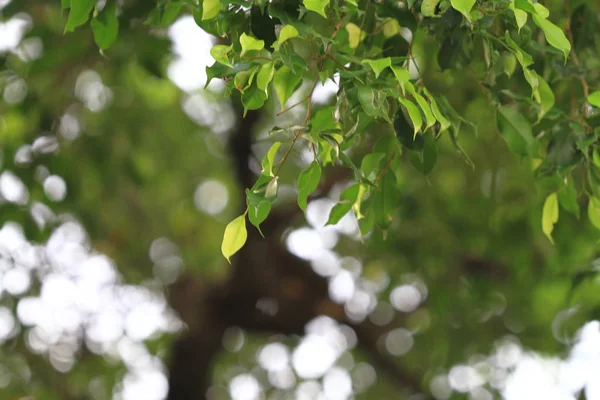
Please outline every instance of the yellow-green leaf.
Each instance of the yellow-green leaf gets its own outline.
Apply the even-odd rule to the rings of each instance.
[[[216,45],[211,48],[210,53],[215,60],[221,64],[228,66],[232,66],[229,60],[228,56],[231,50],[232,50],[232,46]]]
[[[224,234],[221,249],[223,256],[230,262],[230,258],[243,247],[247,239],[247,235],[245,215],[241,215],[236,218],[227,225]]]
[[[451,0],[451,4],[453,8],[463,14],[468,21],[471,21],[470,13],[472,9],[476,2],[476,0]]]
[[[422,116],[418,108],[414,103],[407,99],[400,97],[398,99],[401,104],[406,108],[414,128],[414,137],[416,137],[417,133],[420,131],[423,124]]]
[[[594,92],[590,94],[587,98],[587,102],[592,106],[600,108],[600,91],[594,91]]]
[[[391,67],[391,60],[390,56],[385,58],[373,60],[369,59],[364,60],[360,63],[364,64],[368,64],[375,73],[376,78],[379,77],[380,73],[387,67]]]
[[[202,0],[202,20],[208,20],[214,18],[218,15],[221,10],[221,4],[220,0]]]
[[[509,6],[509,8],[513,11],[518,28],[519,32],[520,31],[522,27],[526,24],[528,17],[527,13],[521,9],[515,7],[515,1],[511,0],[511,2]]]
[[[407,87],[409,92],[417,102],[422,111],[425,116],[426,122],[426,129],[432,126],[436,123],[436,119],[433,113],[431,108],[423,96],[417,92],[412,84],[408,82]]]
[[[438,16],[435,12],[436,9],[441,0],[423,0],[422,4],[421,5],[421,13],[426,17],[434,17]]]
[[[281,142],[275,142],[264,157],[261,164],[262,168],[261,174],[273,176],[273,168],[276,155],[278,150],[282,144]]]
[[[274,76],[275,72],[275,67],[274,62],[268,62],[263,64],[260,69],[257,76],[257,87],[265,92],[265,94],[268,98],[268,85],[272,80]]]
[[[328,0],[303,0],[303,3],[307,10],[315,12],[319,14],[325,18],[327,18],[327,16],[325,12],[325,8],[329,5],[330,1]]]
[[[281,108],[284,109],[287,101],[302,81],[302,76],[294,74],[290,69],[285,66],[281,66],[277,71],[273,79],[273,85],[280,102]]]
[[[348,33],[349,46],[353,49],[357,48],[366,35],[361,30],[356,24],[352,23],[348,23],[345,27],[345,28]]]
[[[384,37],[389,38],[394,36],[400,33],[401,28],[397,20],[393,18],[386,18],[383,23],[382,29],[383,31]]]
[[[253,37],[246,34],[247,33],[242,33],[239,39],[242,50],[240,56],[243,56],[246,52],[251,51],[261,51],[264,47],[264,40],[259,40]]]
[[[281,29],[278,40],[273,44],[273,46],[277,51],[281,45],[288,40],[298,36],[299,34],[297,30],[294,26],[290,25],[286,25]]]
[[[571,45],[569,41],[566,37],[563,31],[557,26],[551,22],[549,20],[538,15],[531,15],[534,21],[543,31],[547,41],[550,45],[563,52],[566,60],[571,49]]]
[[[590,197],[588,205],[588,214],[589,218],[592,223],[596,228],[600,229],[600,200],[594,197]]]
[[[401,86],[404,95],[405,85],[408,81],[409,83],[410,78],[410,74],[408,70],[402,67],[398,66],[392,66],[391,68],[396,78]]]
[[[545,114],[554,106],[555,102],[555,97],[552,90],[546,81],[542,77],[538,75],[539,91],[540,101],[541,105],[540,110],[538,114],[538,121],[542,119]]]
[[[436,100],[429,92],[426,88],[423,88],[424,93],[430,102],[431,109],[435,117],[440,124],[440,132],[442,132],[449,128],[451,125],[450,121],[448,120],[440,110]]]
[[[551,193],[546,199],[544,203],[543,209],[542,220],[542,229],[544,233],[548,238],[550,242],[554,244],[552,233],[554,225],[558,220],[559,216],[558,198],[556,193]]]

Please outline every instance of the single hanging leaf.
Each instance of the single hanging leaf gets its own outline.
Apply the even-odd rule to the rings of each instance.
[[[542,77],[538,75],[538,81],[539,85],[538,90],[541,105],[540,110],[538,114],[538,121],[542,119],[545,114],[554,106],[555,102],[555,98],[554,94],[552,90],[548,84]]]
[[[257,76],[257,87],[265,92],[268,99],[268,85],[272,80],[274,76],[275,72],[275,67],[274,62],[268,62],[263,64],[260,69]]]
[[[375,60],[367,59],[366,59],[361,62],[361,64],[368,64],[374,72],[376,77],[377,78],[378,78],[381,72],[387,67],[391,67],[391,60],[390,56],[385,58]]]
[[[348,23],[345,28],[348,33],[348,39],[350,48],[355,49],[357,48],[366,35],[356,24],[352,23]]]
[[[293,26],[291,25],[286,25],[281,29],[278,40],[273,44],[273,49],[278,50],[281,45],[288,40],[298,36],[299,34],[298,30]]]
[[[399,207],[400,199],[400,192],[398,189],[396,179],[394,173],[388,169],[384,174],[379,183],[378,189],[374,191],[371,209],[374,217],[374,221],[382,230],[386,231],[389,227]]]
[[[104,50],[110,47],[116,40],[118,35],[119,25],[118,19],[116,13],[117,9],[116,4],[116,0],[112,0],[107,3],[104,8],[97,17],[92,19],[90,25],[92,29],[95,42],[100,49]]]
[[[549,195],[544,202],[542,218],[542,229],[552,244],[554,244],[552,233],[554,225],[558,220],[559,216],[559,212],[558,201],[557,193],[556,192]]]
[[[537,15],[531,15],[534,21],[539,28],[543,31],[547,41],[550,45],[563,52],[566,60],[571,49],[571,45],[569,41],[562,30],[547,19]]]
[[[88,21],[90,14],[97,2],[96,0],[72,0],[70,6],[70,10],[68,19],[66,24],[65,31],[67,32],[71,32],[75,30],[75,28],[84,24]]]
[[[521,9],[515,7],[515,0],[511,0],[511,2],[509,6],[509,8],[513,11],[518,28],[519,33],[521,29],[526,23],[528,18],[528,17],[526,12]]]
[[[589,199],[588,208],[588,214],[589,218],[592,223],[596,228],[600,229],[600,200],[594,197],[590,197]]]
[[[453,8],[463,14],[468,21],[471,21],[471,18],[470,13],[472,9],[476,2],[476,0],[451,0],[451,4]]]
[[[307,202],[308,196],[314,192],[317,188],[319,184],[321,177],[321,167],[317,161],[313,161],[309,167],[305,170],[300,173],[298,180],[298,204],[301,209],[306,213]]]
[[[587,102],[591,105],[595,107],[600,108],[600,91],[594,91],[594,92],[590,94],[587,98]]]
[[[389,38],[394,36],[400,33],[401,28],[397,20],[393,18],[386,18],[384,21],[382,28],[383,32],[385,38]]]
[[[222,45],[216,45],[211,48],[210,53],[213,58],[219,63],[230,67],[232,66],[228,56],[231,51],[233,47],[232,45],[228,46]]]
[[[221,248],[223,256],[231,263],[230,258],[243,247],[247,239],[247,234],[245,214],[236,218],[226,226],[224,234]]]
[[[422,119],[421,114],[418,108],[414,103],[407,99],[399,97],[398,99],[401,104],[406,108],[410,118],[413,125],[414,133],[414,137],[416,137],[417,133],[420,131],[423,124],[423,120]]]
[[[345,189],[340,196],[340,202],[334,206],[330,212],[328,221],[327,221],[326,225],[333,225],[338,223],[353,207],[357,201],[359,194],[361,194],[361,184],[355,184]],[[364,188],[362,192],[364,195]]]
[[[261,174],[265,175],[274,176],[273,171],[274,163],[276,155],[278,150],[282,144],[281,142],[275,142],[270,148],[266,155],[264,157],[261,164],[262,168]]]
[[[303,3],[307,10],[315,12],[319,14],[325,18],[327,18],[327,16],[325,12],[325,8],[329,5],[330,1],[331,0],[303,0]]]
[[[422,111],[425,116],[426,122],[426,129],[431,127],[436,123],[436,119],[433,113],[431,108],[423,96],[416,91],[413,85],[409,83],[407,86],[409,92],[417,102]]]
[[[580,213],[580,209],[577,197],[577,192],[573,178],[569,177],[566,184],[558,193],[558,198],[560,206],[573,214],[579,219]]]
[[[436,100],[425,87],[423,91],[430,102],[431,109],[436,119],[440,124],[440,132],[447,130],[451,125],[451,123],[444,115],[440,110]]]
[[[219,13],[221,9],[221,4],[220,0],[202,0],[202,20],[209,20],[215,18]]]
[[[527,119],[521,114],[508,107],[503,106],[498,109],[497,116],[498,129],[504,138],[511,151],[519,155],[534,155],[535,151],[535,138],[533,137],[531,125]]]
[[[273,79],[273,83],[275,90],[280,102],[281,108],[284,109],[287,101],[298,87],[302,80],[302,76],[298,74],[294,74],[290,69],[285,66],[281,66],[277,71]]]
[[[404,95],[405,85],[405,84],[409,83],[410,78],[410,74],[409,71],[402,67],[396,66],[392,66],[391,68],[396,78],[401,86]]]
[[[262,236],[264,237],[260,228],[260,224],[265,221],[268,216],[271,209],[271,202],[266,200],[261,202],[257,205],[251,204],[248,205],[248,216],[249,220],[252,224],[254,226],[258,229]]]
[[[239,39],[240,44],[242,49],[240,56],[243,57],[246,52],[251,51],[261,51],[264,47],[264,40],[259,40],[253,37],[246,34],[247,33],[242,33]]]

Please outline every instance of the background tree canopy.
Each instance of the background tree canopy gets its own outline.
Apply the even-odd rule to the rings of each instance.
[[[577,0],[303,0],[215,0],[0,0],[0,391],[2,399],[350,399],[600,399],[600,302],[597,255],[600,215],[600,2]]]

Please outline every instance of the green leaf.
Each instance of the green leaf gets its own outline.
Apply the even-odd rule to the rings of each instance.
[[[362,60],[361,64],[368,64],[374,72],[376,77],[377,78],[378,78],[381,72],[387,67],[391,67],[391,60],[390,56],[385,58],[373,60],[369,59]]]
[[[451,125],[451,123],[444,115],[440,110],[436,100],[429,92],[426,88],[423,88],[423,91],[430,102],[431,109],[435,118],[440,124],[440,132],[447,130]]]
[[[240,56],[242,56],[249,51],[261,51],[264,47],[264,40],[259,40],[253,37],[246,34],[247,33],[242,33],[239,39],[240,44],[242,49]]]
[[[374,181],[376,179],[377,175],[381,169],[381,164],[386,154],[381,152],[377,152],[366,155],[362,160],[361,165],[361,171],[363,175],[366,179]]]
[[[424,175],[430,174],[433,169],[437,160],[437,152],[435,140],[432,134],[424,134],[424,148],[419,152],[411,152],[410,157],[412,165],[421,173]]]
[[[551,193],[546,199],[544,203],[542,217],[542,229],[552,244],[555,244],[551,235],[553,230],[554,224],[558,221],[559,215],[558,198],[556,193]]]
[[[579,218],[580,214],[580,209],[577,197],[577,193],[574,181],[575,179],[569,178],[566,185],[558,192],[558,196],[559,204],[566,210],[570,212]]]
[[[218,15],[221,10],[221,4],[220,0],[202,0],[202,20],[209,20],[214,18],[218,16]]]
[[[268,99],[268,85],[273,79],[275,72],[275,66],[273,61],[266,63],[262,65],[258,73],[257,78],[257,87],[265,92]]]
[[[539,3],[533,3],[532,5],[536,13],[540,16],[544,18],[548,18],[549,16],[549,10],[541,4]]]
[[[497,118],[498,128],[508,145],[511,151],[519,155],[534,155],[536,143],[532,133],[531,123],[521,114],[508,107],[503,106],[498,109]]]
[[[256,227],[262,235],[262,233],[260,230],[260,224],[265,221],[269,214],[271,209],[271,202],[266,200],[258,203],[258,205],[250,204],[248,206],[248,218],[252,225]]]
[[[587,98],[587,102],[591,105],[595,107],[600,108],[600,91],[594,91],[593,93],[589,94],[589,96]]]
[[[538,121],[542,119],[547,112],[554,106],[555,102],[555,98],[554,94],[552,90],[548,84],[542,77],[538,75],[539,91],[540,100],[541,104],[540,110],[538,114]]]
[[[589,218],[592,223],[596,228],[600,229],[600,200],[594,197],[590,197],[589,199],[588,208],[588,214]]]
[[[301,209],[305,212],[306,211],[307,203],[308,196],[314,192],[317,188],[319,184],[321,177],[321,166],[314,160],[309,167],[305,170],[300,173],[298,180],[298,204]]]
[[[261,108],[264,104],[266,100],[266,95],[264,91],[259,89],[256,84],[252,84],[251,86],[242,93],[242,103],[244,107],[244,117],[248,109],[249,110],[256,110]]]
[[[403,92],[404,93],[405,88],[405,84],[409,82],[410,78],[410,74],[408,70],[402,67],[396,66],[392,66],[391,68],[397,80],[400,84]]]
[[[63,10],[71,7],[71,0],[61,0],[61,7]]]
[[[331,0],[303,0],[303,3],[307,10],[315,12],[319,14],[325,18],[327,18],[327,16],[325,12],[325,8],[329,5],[330,1]]]
[[[84,24],[88,21],[90,14],[94,8],[96,4],[96,0],[72,0],[70,6],[70,10],[68,19],[66,24],[65,31],[69,31],[71,32],[75,30],[75,28]]]
[[[516,42],[514,42],[510,36],[509,31],[505,31],[505,39],[508,46],[515,56],[523,68],[527,67],[533,63],[533,58],[526,52],[518,46]]]
[[[278,40],[273,44],[274,50],[278,50],[281,45],[288,40],[297,37],[299,34],[298,30],[293,26],[291,25],[285,25],[280,31]]]
[[[410,118],[413,125],[414,133],[415,138],[417,134],[421,129],[423,122],[420,111],[414,103],[407,99],[399,97],[398,99],[401,104],[406,108]]]
[[[273,168],[278,149],[281,147],[282,143],[280,142],[274,142],[263,159],[261,164],[262,168],[261,174],[265,175],[274,176],[273,172]]]
[[[397,186],[396,179],[392,171],[388,170],[384,174],[379,184],[378,189],[374,191],[371,209],[374,215],[374,222],[383,230],[387,230],[391,224],[393,218],[399,207],[400,197],[400,193]]]
[[[431,108],[425,99],[421,94],[417,93],[414,87],[411,83],[408,83],[407,86],[409,92],[417,102],[426,119],[426,128],[430,128],[432,126],[436,123],[436,119],[433,113]]]
[[[144,24],[160,27],[166,27],[172,24],[178,16],[183,4],[181,1],[173,1],[165,5],[159,4],[149,15]]]
[[[519,33],[521,29],[526,23],[528,18],[528,17],[526,12],[519,8],[515,7],[515,0],[511,0],[511,4],[510,2],[509,8],[513,11],[518,28]]]
[[[470,14],[472,9],[476,2],[476,0],[451,0],[451,4],[453,8],[463,14],[468,21],[472,21],[471,20]]]
[[[277,71],[273,79],[273,85],[280,102],[281,108],[284,109],[287,101],[298,87],[301,83],[302,79],[301,75],[294,74],[290,69],[285,66],[281,66]]]
[[[358,89],[358,98],[364,112],[368,115],[376,117],[386,117],[385,110],[386,106],[385,103],[385,95],[382,91],[366,86],[360,86]]]
[[[247,235],[245,215],[240,215],[228,224],[225,229],[221,247],[221,250],[224,257],[231,263],[230,258],[243,247],[247,239]]]
[[[90,24],[92,29],[95,42],[100,49],[104,50],[110,47],[117,39],[119,27],[119,22],[116,13],[117,9],[115,0],[108,2],[98,16],[93,19]]]
[[[562,30],[547,19],[537,15],[532,15],[534,22],[541,28],[545,35],[547,41],[550,45],[563,52],[566,60],[571,49],[571,45],[569,41]]]
[[[334,206],[330,212],[328,220],[326,225],[330,225],[338,223],[353,207],[357,201],[359,195],[361,191],[361,184],[355,184],[345,189],[340,196],[340,202]]]
[[[228,56],[231,51],[233,47],[232,45],[228,46],[222,45],[216,45],[211,48],[210,53],[213,58],[218,62],[224,65],[228,66],[232,66],[228,57]]]

